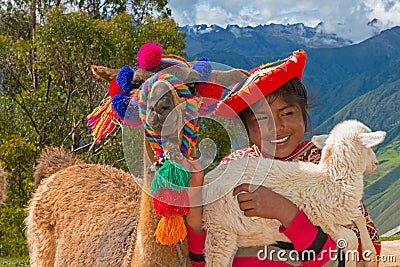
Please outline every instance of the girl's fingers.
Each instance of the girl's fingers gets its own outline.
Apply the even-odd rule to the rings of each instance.
[[[239,203],[239,207],[242,211],[246,211],[249,210],[254,209],[255,205],[254,207],[254,202],[252,201],[247,201]]]
[[[251,193],[244,193],[243,191],[241,192],[240,192],[236,195],[237,199],[237,200],[239,203],[252,200],[253,197]]]
[[[258,216],[255,209],[247,209],[249,210],[245,210],[243,214],[247,217],[251,217]]]
[[[235,187],[233,191],[233,195],[235,196],[241,192],[249,192],[250,188],[250,184],[246,183],[242,183],[244,184],[240,184],[240,185]]]

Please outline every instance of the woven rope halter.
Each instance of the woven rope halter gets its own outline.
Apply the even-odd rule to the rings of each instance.
[[[180,135],[181,143],[180,147],[181,153],[185,156],[189,156],[194,151],[198,136],[199,127],[197,117],[201,102],[198,98],[193,97],[188,87],[172,74],[163,73],[155,75],[150,78],[143,84],[138,103],[139,109],[139,116],[144,127],[145,134],[149,142],[151,147],[159,158],[164,158],[165,156],[164,150],[168,143],[167,139],[154,132],[146,121],[146,111],[148,94],[155,83],[160,80],[164,80],[170,83],[175,89],[171,91],[174,99],[174,105],[177,106],[185,101],[186,105],[184,112],[181,108],[177,109],[178,114],[183,116],[183,128],[178,125],[178,129],[183,129]]]

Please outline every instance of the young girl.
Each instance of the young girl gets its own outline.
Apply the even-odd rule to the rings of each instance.
[[[300,160],[318,163],[321,151],[308,140],[301,142],[309,127],[308,118],[308,99],[306,89],[300,81],[304,67],[306,55],[304,51],[298,51],[285,60],[261,67],[254,71],[248,80],[255,81],[242,87],[224,100],[224,105],[219,109],[219,114],[225,115],[232,112],[238,115],[245,125],[252,146],[238,150],[222,159],[221,164],[225,164],[237,158],[250,157],[273,157],[279,160]],[[282,251],[282,255],[288,255],[294,248],[297,252],[308,251],[314,252],[315,257],[305,258],[295,261],[288,257],[283,261],[276,258],[259,259],[257,256],[264,247],[244,248],[239,249],[233,261],[233,266],[322,266],[329,261],[333,263],[328,252],[337,251],[336,243],[319,228],[313,225],[304,213],[300,210],[289,200],[265,187],[261,186],[254,191],[250,190],[251,184],[241,184],[236,187],[233,192],[244,215],[279,220],[282,225],[279,230],[289,238],[292,243],[280,243],[267,247]],[[194,266],[205,266],[203,251],[207,231],[202,226],[202,207],[192,207],[186,218],[188,237],[189,253]],[[379,256],[380,250],[380,242],[376,229],[364,206],[361,202],[361,207],[366,218],[371,237]],[[191,187],[203,186],[204,172],[192,173]],[[339,260],[337,264],[341,266],[344,262]]]

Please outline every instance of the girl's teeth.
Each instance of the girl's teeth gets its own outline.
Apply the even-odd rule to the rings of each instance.
[[[284,142],[288,140],[289,136],[276,140],[270,140],[271,143],[279,143]]]

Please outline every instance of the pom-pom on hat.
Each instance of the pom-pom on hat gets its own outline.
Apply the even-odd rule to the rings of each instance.
[[[290,56],[285,59],[269,63],[264,64],[254,69],[250,73],[250,75],[245,82],[232,90],[223,100],[219,105],[215,113],[220,116],[230,118],[236,117],[236,115],[240,112],[276,90],[293,78],[301,79],[306,60],[306,54],[304,50],[300,50],[293,52]]]
[[[121,93],[125,92],[119,87],[117,82],[116,79],[113,79],[110,83],[109,88],[108,86],[108,91],[111,98],[120,93]]]
[[[191,66],[191,68],[197,71],[200,75],[202,79],[202,81],[207,81],[210,79],[212,71],[212,67],[208,59],[209,58],[201,57],[198,61]]]
[[[155,40],[152,44],[150,41],[141,46],[137,54],[138,62],[139,67],[146,70],[151,70],[155,68],[160,64],[162,57],[162,48],[159,44],[157,45]]]
[[[116,78],[116,81],[119,87],[127,94],[129,94],[135,87],[135,85],[131,83],[132,80],[134,75],[134,71],[128,66],[123,66],[120,70]]]
[[[157,44],[155,40],[152,44],[149,40],[148,42],[141,46],[137,54],[139,68],[150,71],[162,64],[171,65],[175,65],[186,68],[188,68],[191,66],[183,58],[173,55],[162,55],[162,49],[161,45]]]

